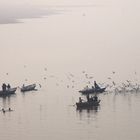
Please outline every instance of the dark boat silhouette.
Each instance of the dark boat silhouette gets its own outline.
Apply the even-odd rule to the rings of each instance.
[[[99,106],[100,102],[100,100],[96,100],[98,101],[92,101],[78,102],[76,103],[77,109],[80,109],[91,108],[95,106]]]
[[[15,94],[17,88],[10,88],[10,89],[3,91],[4,90],[0,90],[0,97],[7,96],[14,94]]]
[[[33,90],[37,90],[35,89],[36,85],[37,84],[30,84],[32,85],[22,86],[21,88],[21,92],[32,91]]]
[[[85,94],[100,93],[105,92],[106,88],[106,87],[103,88],[99,86],[96,82],[95,80],[94,82],[94,86],[91,87],[93,88],[89,88],[88,86],[82,90],[79,91],[80,93]]]
[[[90,94],[97,93],[101,93],[105,92],[106,88],[107,87],[103,88],[97,88],[91,87],[93,88],[89,88],[78,91],[83,94]]]

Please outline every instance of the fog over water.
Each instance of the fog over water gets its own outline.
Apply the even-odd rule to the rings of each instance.
[[[133,1],[119,0],[118,1],[112,0],[51,0],[12,0],[12,2],[7,0],[0,0],[0,63],[1,67],[0,74],[0,85],[5,82],[6,84],[10,83],[13,87],[36,83],[38,91],[33,91],[22,94],[18,88],[15,96],[4,98],[0,98],[0,110],[3,108],[8,109],[10,106],[14,111],[4,113],[0,111],[0,133],[2,140],[44,140],[48,139],[53,140],[60,139],[73,140],[92,140],[90,139],[100,140],[104,139],[111,140],[139,140],[140,135],[139,133],[140,123],[139,119],[140,115],[139,107],[140,103],[140,92],[130,92],[132,88],[139,88],[140,80],[140,43],[139,39],[140,33],[140,9],[140,2],[137,0]],[[103,86],[109,85],[106,92],[98,95],[101,100],[100,106],[91,110],[76,110],[75,104],[80,96],[86,101],[86,97],[81,95],[78,91],[82,89],[86,86],[92,86],[95,79],[98,82]],[[117,93],[113,92],[115,88],[122,88],[122,86],[127,86],[130,81],[131,87],[129,91],[123,90]]]

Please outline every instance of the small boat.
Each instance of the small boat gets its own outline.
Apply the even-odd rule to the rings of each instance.
[[[88,86],[84,88],[84,89],[79,91],[80,93],[85,94],[99,93],[105,92],[106,88],[106,87],[103,88],[99,86],[96,82],[95,80],[94,82],[94,86],[91,87],[93,88],[89,88]]]
[[[99,106],[100,102],[100,100],[96,100],[98,101],[91,101],[81,102],[77,102],[76,104],[77,108],[91,108],[95,106]]]
[[[4,90],[0,90],[0,97],[7,96],[14,94],[15,94],[17,88],[10,88],[10,89],[3,91]]]
[[[21,91],[22,92],[30,91],[35,90],[37,89],[35,89],[36,85],[37,84],[30,84],[32,85],[23,86],[25,85],[22,86]]]
[[[101,93],[105,92],[106,88],[107,87],[103,88],[96,88],[98,89],[94,88],[89,88],[78,91],[83,94],[90,94],[97,93]]]

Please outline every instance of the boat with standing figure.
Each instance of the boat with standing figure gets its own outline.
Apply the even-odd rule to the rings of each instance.
[[[97,93],[101,93],[105,92],[106,88],[99,88],[97,89],[93,87],[91,88],[86,88],[82,90],[79,91],[80,93],[85,94],[90,94]]]
[[[93,85],[90,89],[88,86],[84,88],[84,89],[79,91],[80,93],[85,94],[99,93],[101,93],[105,92],[106,88],[106,87],[103,88],[99,86],[96,82],[95,80],[94,83],[94,87]]]
[[[15,94],[17,88],[15,87],[16,88],[11,88],[4,90],[6,91],[0,90],[0,97],[8,96],[11,95]]]

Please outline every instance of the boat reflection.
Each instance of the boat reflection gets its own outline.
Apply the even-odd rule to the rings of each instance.
[[[94,106],[91,108],[77,108],[76,110],[78,119],[81,123],[86,122],[89,124],[90,124],[98,120],[97,117],[98,119],[97,115],[98,117],[98,113],[100,109],[100,105],[98,106]]]
[[[85,112],[86,111],[88,113],[92,112],[97,113],[100,108],[100,105],[96,106],[94,106],[87,108],[76,108],[76,111],[81,112]]]
[[[0,99],[0,103],[1,101],[0,107],[7,108],[5,107],[10,107],[11,105],[11,99],[16,97],[16,95],[12,95],[8,96],[5,97],[1,98]]]

